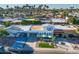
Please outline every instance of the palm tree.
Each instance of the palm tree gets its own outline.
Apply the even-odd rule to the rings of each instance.
[[[15,11],[20,11],[21,9],[21,7],[17,6],[14,7]]]
[[[74,7],[73,6],[71,8],[70,6],[71,13],[74,9]]]
[[[44,9],[46,10],[50,7],[48,5],[44,5]]]
[[[42,4],[38,6],[38,9],[42,9],[43,5]]]
[[[56,14],[57,16],[58,10],[54,8],[52,11],[52,12],[55,18]]]
[[[42,3],[41,5],[38,6],[37,11],[38,16],[40,14],[43,7]]]
[[[7,5],[6,8],[9,9],[9,5]]]
[[[4,8],[0,7],[0,17],[3,17]]]
[[[0,38],[2,38],[10,34],[4,29],[0,29]]]

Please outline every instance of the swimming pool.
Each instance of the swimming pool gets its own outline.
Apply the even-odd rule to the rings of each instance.
[[[24,54],[28,54],[33,53],[33,48],[26,44],[25,43],[15,42],[12,47],[9,48],[9,52],[10,51],[14,53]]]
[[[16,39],[16,43],[17,41],[24,42],[25,42],[29,39],[26,37],[17,37]]]

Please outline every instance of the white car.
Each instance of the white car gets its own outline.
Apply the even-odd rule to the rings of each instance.
[[[61,43],[60,41],[57,45],[56,43],[57,47],[59,47],[67,50],[73,46],[70,44],[71,43],[61,41]]]

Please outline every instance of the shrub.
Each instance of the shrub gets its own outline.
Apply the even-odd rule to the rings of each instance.
[[[49,45],[49,44],[45,42],[41,42],[40,44],[39,42],[39,47],[44,48],[54,48],[54,45]]]
[[[0,29],[0,37],[4,37],[5,36],[10,34],[4,29]]]

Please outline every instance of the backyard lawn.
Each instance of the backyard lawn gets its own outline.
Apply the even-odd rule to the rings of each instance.
[[[52,44],[50,45],[49,43],[45,42],[40,42],[39,44],[38,42],[38,47],[43,48],[54,48],[55,47],[54,44]]]

